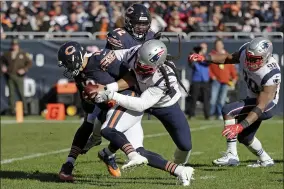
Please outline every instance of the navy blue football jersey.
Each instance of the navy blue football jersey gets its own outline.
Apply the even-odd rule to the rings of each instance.
[[[123,28],[117,28],[112,31],[109,32],[107,36],[107,43],[105,48],[108,49],[116,50],[123,49],[129,49],[134,46],[141,44],[145,41],[152,39],[154,39],[153,38],[155,34],[151,29],[149,30],[144,38],[140,40],[136,39]]]
[[[116,81],[119,79],[128,72],[128,67],[125,66],[122,62],[117,59],[113,51],[108,49],[104,49],[104,50],[95,53],[90,56],[89,57],[88,62],[84,69],[79,73],[79,75],[74,78],[75,81],[81,96],[82,104],[83,108],[87,113],[91,113],[94,109],[94,105],[92,104],[87,103],[82,97],[82,90],[83,92],[85,86],[89,83],[94,83],[92,84],[99,83],[105,85]],[[106,104],[102,103],[100,106],[101,110],[107,108]]]

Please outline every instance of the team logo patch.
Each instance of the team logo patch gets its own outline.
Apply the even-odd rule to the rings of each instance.
[[[130,7],[126,10],[126,14],[130,14],[134,12],[134,8],[132,6]]]
[[[74,53],[76,51],[74,46],[68,46],[65,51],[66,56],[67,55],[70,55]]]
[[[262,50],[260,51],[265,52],[266,52],[271,45],[271,43],[266,41],[265,41],[261,43],[260,46]]]
[[[161,51],[154,55],[149,61],[153,63],[154,62],[158,61],[162,54],[164,54],[165,50],[161,50]]]

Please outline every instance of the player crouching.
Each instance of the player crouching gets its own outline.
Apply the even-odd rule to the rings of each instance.
[[[237,140],[244,145],[254,154],[259,158],[256,164],[247,165],[251,167],[265,167],[274,166],[274,161],[273,160],[262,147],[262,145],[255,135],[262,121],[273,117],[279,97],[281,77],[280,68],[278,62],[272,57],[273,47],[272,42],[262,36],[254,39],[250,42],[243,45],[238,52],[232,54],[222,55],[212,55],[208,57],[208,61],[218,64],[235,64],[239,63],[243,64],[243,75],[248,88],[247,93],[247,98],[239,101],[227,104],[222,108],[225,126],[222,135],[227,138],[227,150],[223,157],[220,158],[213,161],[213,164],[221,166],[235,166],[239,164],[239,159],[237,151]],[[190,58],[193,61],[200,61],[204,60],[204,57],[194,53]]]

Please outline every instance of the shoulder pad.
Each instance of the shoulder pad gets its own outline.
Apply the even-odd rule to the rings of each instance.
[[[108,43],[115,49],[123,49],[123,45],[121,37],[122,36],[118,33],[120,32],[118,31],[112,30],[114,31],[109,32],[107,36],[107,43]],[[123,31],[126,32],[124,30],[123,29],[119,31],[121,31]]]

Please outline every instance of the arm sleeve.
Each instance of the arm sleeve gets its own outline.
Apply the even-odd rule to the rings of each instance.
[[[118,93],[114,93],[114,95],[112,99],[116,101],[119,105],[127,109],[135,111],[142,112],[147,109],[151,107],[157,103],[164,95],[164,91],[158,87],[151,87],[142,93],[140,97],[135,97],[123,95]]]

